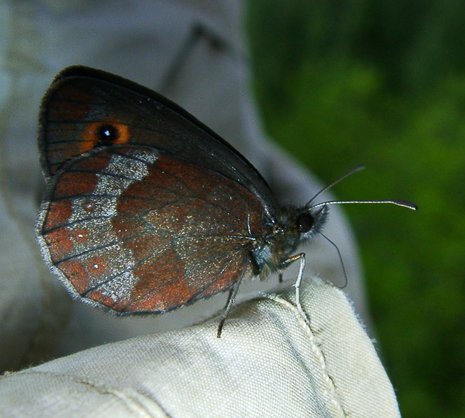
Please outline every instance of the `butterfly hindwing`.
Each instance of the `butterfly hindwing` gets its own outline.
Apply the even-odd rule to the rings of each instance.
[[[181,161],[151,147],[122,145],[98,149],[71,160],[57,172],[51,181],[37,226],[42,252],[50,267],[57,273],[74,295],[94,304],[102,305],[119,313],[164,312],[228,289],[244,274],[252,274],[249,253],[255,235],[262,233],[264,211],[259,199],[245,187],[214,171],[198,165]]]

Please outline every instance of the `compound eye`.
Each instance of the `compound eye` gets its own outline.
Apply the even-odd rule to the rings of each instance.
[[[311,214],[306,212],[301,214],[297,217],[297,227],[299,232],[301,233],[305,233],[310,231],[314,224],[314,218]]]

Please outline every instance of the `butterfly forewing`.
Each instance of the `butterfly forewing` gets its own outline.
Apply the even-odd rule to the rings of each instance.
[[[274,217],[276,209],[273,196],[268,186],[256,169],[242,156],[221,138],[181,108],[160,95],[127,80],[99,71],[83,67],[70,67],[62,72],[55,80],[44,99],[40,119],[41,130],[39,141],[42,158],[42,165],[46,176],[50,177],[67,161],[99,146],[128,144],[152,146],[178,159],[207,168],[243,185],[260,199],[269,216]]]
[[[149,147],[135,146],[114,146],[96,150],[68,162],[53,178],[39,219],[38,230],[44,256],[74,294],[121,313],[156,312],[167,311],[228,289],[244,274],[252,274],[249,254],[256,236],[264,233],[266,215],[261,201],[245,187],[214,171],[196,164],[184,162],[165,153]]]

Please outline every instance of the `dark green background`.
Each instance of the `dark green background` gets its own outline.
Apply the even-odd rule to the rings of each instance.
[[[333,192],[341,199],[401,198],[413,200],[421,207],[417,213],[392,207],[345,207],[359,239],[373,318],[384,361],[397,393],[403,415],[407,417],[465,417],[465,239],[465,5],[464,1],[385,0],[315,1],[293,0],[250,0],[248,6],[248,27],[255,91],[268,133],[322,179],[329,182],[359,162],[365,163],[369,169],[340,184]]]

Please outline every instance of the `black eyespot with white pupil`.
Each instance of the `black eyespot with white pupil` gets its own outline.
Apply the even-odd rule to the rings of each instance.
[[[113,143],[118,141],[120,134],[120,133],[117,127],[113,125],[109,124],[105,124],[97,127],[96,134],[99,142],[104,143]]]
[[[314,224],[314,217],[309,213],[303,213],[297,216],[297,227],[299,232],[301,233],[305,233],[310,231]]]

